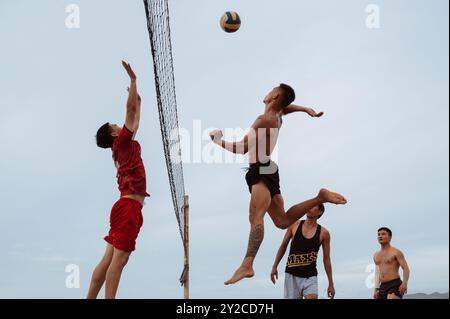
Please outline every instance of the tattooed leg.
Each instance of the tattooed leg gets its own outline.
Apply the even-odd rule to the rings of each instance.
[[[250,278],[254,276],[253,263],[264,237],[264,216],[271,202],[271,198],[270,193],[267,188],[263,183],[253,185],[252,190],[252,194],[250,206],[250,219],[251,227],[246,255],[242,264],[228,281],[225,282],[225,285],[233,284],[245,278]]]
[[[256,255],[259,249],[264,237],[264,224],[258,224],[254,226],[252,225],[250,233],[248,247],[246,255],[246,259],[248,257],[252,257],[252,258],[256,257]]]
[[[263,240],[264,236],[264,223],[253,225],[251,227],[247,251],[245,258],[242,264],[234,274],[231,279],[226,282],[225,281],[225,285],[233,284],[245,278],[250,278],[254,276],[254,272],[252,266],[257,253]]]

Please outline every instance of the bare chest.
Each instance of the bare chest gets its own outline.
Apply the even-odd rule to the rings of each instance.
[[[391,265],[396,265],[397,263],[397,261],[395,255],[392,253],[380,253],[376,255],[374,259],[375,259],[375,263],[378,265],[386,265],[384,266]]]

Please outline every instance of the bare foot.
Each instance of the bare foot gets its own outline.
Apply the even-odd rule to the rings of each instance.
[[[224,283],[226,285],[234,284],[239,281],[245,278],[250,278],[254,276],[254,272],[252,268],[248,268],[242,266],[238,268],[234,274],[229,280]]]
[[[327,202],[335,204],[346,204],[347,202],[347,200],[341,195],[337,193],[331,192],[329,190],[325,189],[321,189],[318,196],[325,202]]]

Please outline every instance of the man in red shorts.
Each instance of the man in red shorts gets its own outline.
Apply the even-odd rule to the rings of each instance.
[[[126,264],[131,253],[135,248],[136,239],[143,222],[142,207],[145,197],[150,196],[146,191],[146,179],[145,170],[141,156],[141,149],[139,143],[134,138],[138,129],[140,118],[141,99],[137,91],[136,76],[128,63],[121,61],[131,80],[126,108],[126,117],[124,125],[121,129],[118,125],[107,123],[101,126],[96,134],[97,145],[102,148],[111,148],[114,162],[117,169],[117,177],[120,193],[120,198],[111,209],[109,234],[104,238],[107,243],[106,252],[94,271],[92,276],[87,299],[95,299],[106,280],[105,291],[105,299],[115,299],[122,271]]]

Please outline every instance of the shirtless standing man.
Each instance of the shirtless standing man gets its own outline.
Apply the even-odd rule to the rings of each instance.
[[[375,253],[373,258],[376,265],[374,299],[402,299],[404,294],[407,292],[407,286],[410,274],[409,268],[405,258],[402,252],[396,248],[390,245],[392,237],[392,232],[388,227],[383,227],[378,230],[378,241],[381,245],[381,249]],[[400,279],[399,270],[400,266],[403,271],[403,281]]]

